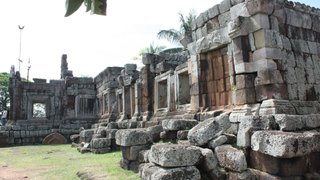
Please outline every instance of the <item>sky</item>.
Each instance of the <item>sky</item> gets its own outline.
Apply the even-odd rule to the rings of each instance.
[[[114,66],[122,66],[128,63],[138,63],[132,59],[139,55],[140,50],[148,46],[152,43],[156,45],[175,46],[164,40],[158,40],[157,33],[163,29],[179,28],[179,18],[178,13],[187,14],[193,9],[199,14],[204,11],[221,2],[221,0],[119,0],[108,0],[107,16],[91,15],[85,12],[84,7],[69,17],[64,17],[65,9],[65,0],[0,0],[2,8],[0,12],[0,72],[9,72],[11,65],[15,65],[17,71],[18,69],[20,33],[18,25],[24,26],[21,35],[21,56],[22,62],[20,68],[21,75],[26,78],[27,74],[28,59],[30,59],[30,79],[35,78],[56,79],[60,79],[60,64],[62,54],[67,54],[68,58],[69,70],[73,71],[74,76],[86,76],[94,77],[107,67]],[[300,2],[319,8],[320,4],[317,0],[300,0]]]

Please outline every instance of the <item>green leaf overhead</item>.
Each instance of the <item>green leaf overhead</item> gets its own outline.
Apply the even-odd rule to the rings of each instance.
[[[66,12],[65,17],[67,17],[71,15],[80,8],[81,5],[83,4],[84,0],[66,0]]]

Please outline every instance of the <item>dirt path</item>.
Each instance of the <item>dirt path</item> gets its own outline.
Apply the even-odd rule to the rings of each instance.
[[[0,180],[21,180],[30,179],[31,172],[29,171],[31,170],[20,170],[20,171],[13,168],[11,168],[7,166],[0,166]]]

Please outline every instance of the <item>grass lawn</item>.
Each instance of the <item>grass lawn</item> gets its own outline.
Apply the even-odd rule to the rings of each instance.
[[[74,148],[69,145],[36,145],[32,146],[23,146],[0,148],[0,168],[4,169],[5,168],[14,169],[16,173],[23,172],[28,174],[28,179],[46,180],[48,179],[52,180],[79,179],[76,174],[78,171],[83,172],[92,173],[97,179],[124,180],[135,180],[140,179],[138,175],[130,171],[123,170],[119,165],[119,162],[122,156],[120,151],[103,154],[93,154],[91,153],[81,154]]]

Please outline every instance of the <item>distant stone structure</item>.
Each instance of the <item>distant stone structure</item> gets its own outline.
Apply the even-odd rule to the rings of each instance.
[[[182,54],[146,54],[142,59],[144,66],[139,72],[135,64],[127,64],[123,67],[108,67],[93,79],[73,77],[67,66],[66,55],[62,56],[61,71],[61,80],[52,80],[48,83],[41,79],[35,79],[34,83],[22,82],[19,73],[11,73],[10,86],[10,118],[15,125],[1,127],[0,136],[0,144],[21,144],[35,142],[53,132],[58,132],[67,137],[73,133],[72,141],[80,143],[79,152],[106,153],[120,147],[123,157],[120,163],[121,167],[138,172],[142,179],[320,179],[320,85],[320,10],[305,5],[284,0],[224,0],[219,4],[214,6],[199,15],[193,25],[192,32],[181,41],[188,49]],[[45,117],[34,117],[35,104],[43,104],[45,108]],[[152,144],[160,140],[175,142],[178,144]]]

